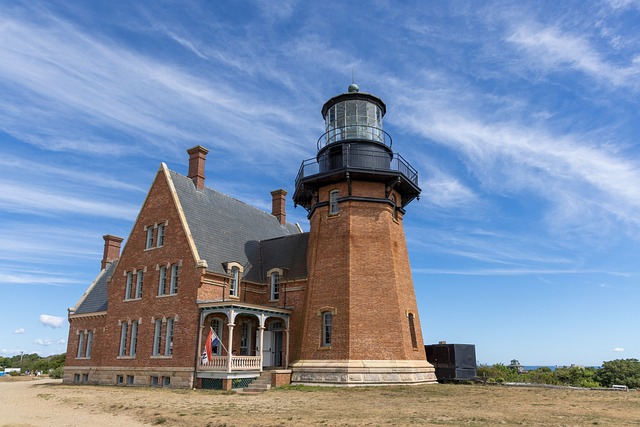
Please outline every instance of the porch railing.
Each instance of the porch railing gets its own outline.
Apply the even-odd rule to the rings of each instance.
[[[259,370],[261,366],[262,362],[261,356],[232,356],[231,365],[231,371],[255,370]],[[227,371],[227,356],[213,356],[211,361],[201,362],[199,368],[200,370],[207,371]]]

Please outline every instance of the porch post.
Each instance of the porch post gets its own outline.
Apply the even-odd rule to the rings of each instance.
[[[227,372],[231,372],[232,370],[232,354],[233,334],[234,326],[236,326],[232,323],[228,324],[229,331],[228,344],[228,348],[227,353],[228,351],[227,360]]]
[[[285,362],[285,369],[288,369],[289,358],[290,344],[290,337],[289,322],[289,318],[285,319],[285,325],[286,341]]]
[[[263,324],[259,324],[261,325],[258,328],[260,333],[259,334],[259,349],[260,355],[259,353],[260,359],[260,372],[264,371],[263,370],[263,344],[264,330],[265,328]]]
[[[259,346],[260,354],[260,372],[262,372],[262,365],[264,352],[262,351],[262,347],[264,344],[264,323],[265,319],[264,314],[261,314],[259,318],[259,322],[258,329],[260,332],[260,348]]]
[[[198,341],[197,351],[197,355],[198,361],[196,366],[199,367],[202,365],[201,359],[202,360],[201,354],[199,349],[202,348],[202,336],[204,328],[204,325],[202,320],[202,316],[201,315],[200,323]]]

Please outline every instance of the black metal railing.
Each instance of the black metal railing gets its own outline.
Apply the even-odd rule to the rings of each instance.
[[[384,145],[390,148],[392,147],[392,138],[387,132],[377,127],[362,125],[351,125],[332,129],[324,133],[318,140],[317,145],[317,149],[320,150],[326,146],[332,144],[339,142],[351,140],[362,140],[373,141]]]
[[[418,184],[418,172],[400,155],[396,153],[391,153],[361,148],[350,148],[348,144],[343,146],[343,149],[332,153],[326,152],[318,158],[314,158],[303,161],[296,178],[296,188],[302,179],[313,175],[335,171],[347,168],[359,169],[375,171],[398,171],[417,186]]]

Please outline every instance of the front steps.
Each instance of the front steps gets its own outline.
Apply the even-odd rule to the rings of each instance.
[[[262,393],[268,391],[271,387],[271,372],[266,370],[261,373],[261,375],[251,382],[251,384],[240,392],[240,394],[257,394]]]

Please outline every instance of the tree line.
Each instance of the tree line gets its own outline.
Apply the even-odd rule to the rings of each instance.
[[[10,357],[0,357],[0,368],[20,368],[20,374],[40,372],[44,374],[47,374],[53,378],[61,378],[65,361],[66,354],[62,354],[43,357],[39,356],[36,352],[32,354],[23,354]]]
[[[581,367],[577,366],[565,367],[558,367],[554,370],[548,367],[541,367],[533,370],[520,373],[517,369],[501,364],[487,365],[480,365],[477,369],[477,376],[490,382],[500,383],[512,382],[569,386],[590,388],[605,387],[609,388],[614,385],[625,385],[630,388],[640,388],[640,360],[632,359],[619,359],[603,362],[602,367]]]

